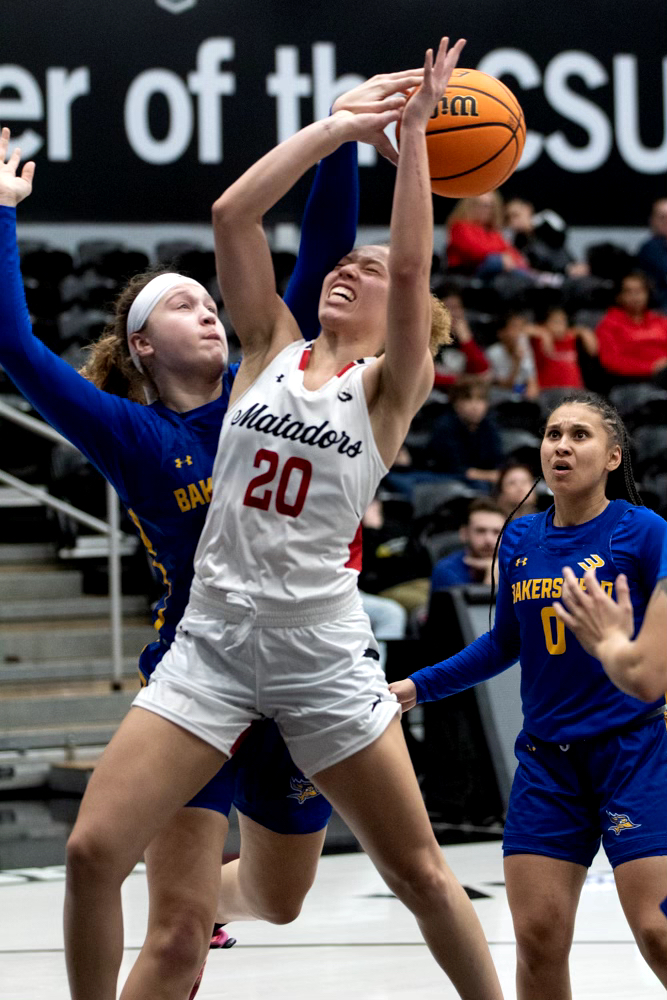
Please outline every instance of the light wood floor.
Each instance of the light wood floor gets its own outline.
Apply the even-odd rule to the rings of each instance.
[[[198,1000],[340,1000],[347,997],[362,1000],[448,1000],[457,996],[424,947],[413,919],[387,891],[364,854],[323,857],[315,885],[297,922],[280,928],[264,924],[236,924],[230,928],[239,941],[234,949],[211,952]],[[62,949],[61,913],[64,884],[62,867],[0,873],[0,998],[6,1000],[68,1000]],[[666,995],[641,958],[621,912],[607,860],[601,855],[595,862],[582,896],[571,961],[575,1000],[645,1000]],[[491,947],[507,1000],[514,998],[514,940],[504,887],[499,843],[446,847],[445,854],[462,883],[486,895],[474,902]],[[125,888],[126,949],[121,978],[127,974],[142,940],[146,919],[146,885],[140,869],[127,880]]]

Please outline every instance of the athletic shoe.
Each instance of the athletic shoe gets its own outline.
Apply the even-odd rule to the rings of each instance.
[[[236,944],[236,939],[228,934],[223,927],[219,927],[212,935],[209,947],[211,949],[230,948]],[[193,1000],[198,992],[203,976],[204,971],[206,964],[206,959],[201,968],[188,999]]]
[[[210,949],[218,949],[222,948],[227,949],[236,944],[236,939],[228,934],[223,927],[220,927],[214,931],[209,945]]]

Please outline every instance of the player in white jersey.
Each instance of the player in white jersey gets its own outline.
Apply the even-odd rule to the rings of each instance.
[[[112,852],[114,867],[135,861],[157,826],[231,755],[254,718],[274,717],[295,760],[343,815],[391,888],[415,914],[430,949],[463,998],[498,1000],[502,994],[482,931],[467,896],[446,865],[431,829],[398,722],[398,707],[378,666],[377,647],[357,595],[354,536],[379,479],[393,462],[414,415],[432,389],[434,370],[429,345],[433,308],[428,290],[434,228],[424,130],[462,49],[443,39],[436,57],[427,52],[423,82],[405,106],[389,248],[369,247],[352,251],[325,280],[320,301],[322,333],[307,353],[295,321],[278,297],[261,218],[313,163],[345,141],[365,137],[370,127],[383,128],[400,113],[379,114],[371,103],[367,115],[338,114],[304,129],[258,162],[220,198],[213,210],[219,277],[225,304],[244,351],[213,472],[213,499],[195,562],[197,579],[177,638],[121,727],[116,751],[107,752],[104,769],[125,770],[125,784],[117,800],[99,805],[129,815],[123,841],[103,844]],[[152,786],[131,758],[133,743],[153,765]],[[71,891],[92,892],[84,876]],[[89,796],[89,829],[95,825]],[[105,839],[97,829],[95,846]]]

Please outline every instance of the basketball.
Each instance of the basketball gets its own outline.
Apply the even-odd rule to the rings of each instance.
[[[526,130],[522,109],[512,92],[498,79],[477,70],[460,68],[454,69],[443,96],[432,116],[426,134],[432,191],[436,194],[452,198],[476,196],[495,189],[504,183],[517,167],[524,147]],[[400,146],[400,121],[396,135]]]

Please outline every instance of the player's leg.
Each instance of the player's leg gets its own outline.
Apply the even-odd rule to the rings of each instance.
[[[588,869],[584,865],[539,855],[514,854],[505,857],[504,863],[507,894],[513,921],[517,946],[517,964],[516,979],[518,1000],[569,1000],[572,996],[569,971],[569,959],[577,907]]]
[[[242,919],[260,919],[279,924],[289,923],[298,916],[305,896],[314,880],[331,811],[330,805],[294,763],[274,722],[266,720],[254,724],[229,766],[233,767],[235,776],[234,801],[238,814],[241,837],[240,859],[223,866],[221,874],[221,889],[217,920],[222,923]]]
[[[218,876],[228,823],[226,815],[208,808],[187,807],[180,810],[164,830],[160,831],[147,848],[145,854],[149,895],[149,914],[147,934],[143,947],[121,993],[121,1000],[186,1000],[208,953],[218,895]]]
[[[376,741],[343,761],[318,772],[313,780],[349,825],[391,889],[414,914],[431,952],[452,981],[460,996],[469,1000],[498,1000],[502,994],[481,926],[468,897],[445,862],[432,830],[408,754],[399,720],[396,716]]]
[[[81,804],[76,824],[67,844],[67,873],[65,907],[65,933],[67,966],[72,1000],[115,1000],[117,977],[123,950],[123,933],[120,888],[124,879],[141,858],[146,847],[177,812],[220,768],[225,759],[222,753],[196,736],[150,711],[132,707],[96,767]]]
[[[238,813],[241,836],[240,858],[223,866],[221,870],[220,893],[216,921],[223,923],[236,920],[258,919],[277,924],[288,924],[299,916],[304,898],[313,884],[327,829],[305,834],[287,834],[277,833]]]
[[[620,900],[634,936],[645,960],[663,985],[667,988],[667,923],[659,906],[667,894],[667,811],[663,800],[667,783],[667,733],[662,717],[658,716],[635,728],[611,735],[596,742],[596,749],[591,762],[594,775],[600,785],[600,817],[604,847],[613,869]]]
[[[667,894],[667,855],[632,860],[617,866],[614,870],[614,874],[621,904],[636,941],[644,958],[663,986],[667,988],[667,920],[659,907]]]

